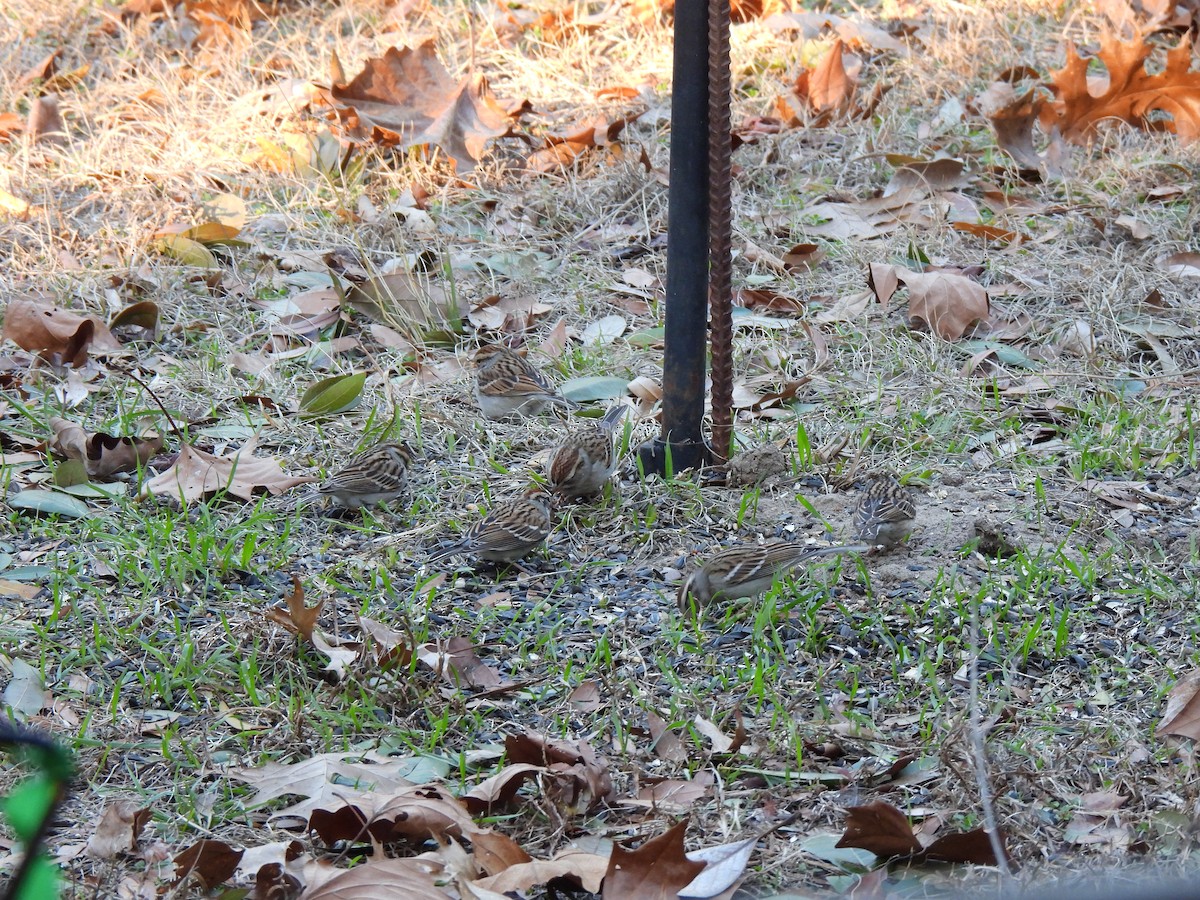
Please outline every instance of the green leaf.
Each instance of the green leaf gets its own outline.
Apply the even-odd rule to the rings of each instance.
[[[170,235],[155,242],[155,246],[164,254],[174,258],[187,265],[202,268],[216,268],[218,264],[216,259],[212,252],[199,242],[180,235]]]
[[[58,795],[59,785],[52,780],[41,775],[29,779],[10,791],[0,804],[5,816],[20,840],[27,842],[35,837],[43,821],[50,810]]]
[[[577,402],[583,402],[614,399],[625,395],[627,391],[628,379],[612,376],[585,376],[566,380],[559,389],[564,397]]]
[[[643,349],[662,345],[665,339],[665,325],[634,331],[625,337],[626,342],[635,347]]]
[[[14,896],[14,900],[56,900],[60,895],[60,868],[40,853],[31,863],[19,888]]]
[[[85,464],[81,459],[69,459],[60,462],[55,466],[52,479],[54,484],[59,487],[68,487],[87,483],[89,480]]]
[[[308,416],[320,416],[333,415],[351,409],[359,402],[366,378],[366,373],[354,373],[350,374],[334,376],[320,380],[306,390],[300,400],[301,413]]]
[[[27,489],[5,499],[8,505],[14,509],[25,510],[36,514],[57,515],[69,518],[77,518],[89,516],[90,511],[87,505],[81,501],[62,493],[35,489]]]
[[[868,870],[876,863],[876,856],[869,851],[852,847],[841,848],[835,847],[841,837],[834,834],[817,834],[804,839],[800,845],[803,851],[835,865],[847,872],[856,872]]]

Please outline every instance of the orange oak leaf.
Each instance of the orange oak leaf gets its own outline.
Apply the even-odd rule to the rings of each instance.
[[[1086,143],[1102,121],[1116,119],[1143,129],[1175,133],[1187,141],[1200,137],[1200,72],[1191,72],[1192,38],[1187,34],[1167,53],[1165,69],[1151,75],[1145,65],[1155,48],[1139,38],[1123,43],[1116,35],[1108,34],[1102,37],[1098,57],[1106,66],[1108,78],[1088,79],[1089,59],[1082,58],[1073,45],[1068,45],[1066,65],[1052,76],[1052,86],[1057,99],[1042,106],[1039,112],[1039,121],[1047,132],[1056,127],[1065,139],[1074,143]]]

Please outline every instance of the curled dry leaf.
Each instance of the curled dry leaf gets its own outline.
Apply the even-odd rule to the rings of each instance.
[[[547,793],[553,793],[552,799],[569,809],[585,811],[593,808],[612,794],[612,784],[606,761],[597,755],[590,745],[583,741],[568,743],[532,733],[507,736],[505,742],[506,756],[511,763],[527,763],[545,767],[548,773],[555,776],[553,791],[548,786]]]
[[[975,322],[987,319],[989,314],[988,296],[983,286],[966,277],[947,273],[916,273],[901,271],[896,275],[909,289],[909,317],[923,323],[945,340],[959,340]]]
[[[131,852],[135,847],[145,824],[150,820],[152,809],[140,807],[138,803],[130,800],[118,800],[106,806],[86,847],[88,855],[102,859],[113,859],[122,854]]]
[[[222,490],[247,501],[251,500],[256,491],[263,489],[272,494],[279,494],[295,486],[318,480],[312,476],[286,476],[276,460],[252,456],[252,451],[256,442],[253,438],[231,456],[219,457],[185,444],[181,447],[178,459],[170,468],[143,486],[143,493],[177,499],[184,503],[198,500]]]
[[[49,421],[54,434],[50,445],[51,449],[67,458],[82,461],[89,476],[104,477],[120,472],[133,471],[142,466],[162,448],[163,439],[156,435],[140,438],[118,437],[99,432],[87,433],[81,426],[60,417],[54,417]]]
[[[840,848],[851,847],[865,849],[880,857],[887,858],[912,854],[921,851],[921,846],[914,834],[905,814],[890,804],[880,801],[862,806],[850,807],[847,811],[846,831],[836,846]]]
[[[454,79],[438,59],[432,39],[414,48],[389,47],[384,56],[368,59],[362,71],[347,84],[333,84],[325,98],[336,111],[349,138],[360,141],[371,139],[384,145],[405,148],[420,146],[438,146],[456,165],[459,174],[472,170],[483,154],[487,142],[508,133],[512,117],[495,98],[482,75]]]
[[[491,814],[494,810],[508,807],[519,789],[525,782],[546,772],[546,767],[529,763],[515,763],[504,767],[500,772],[481,782],[459,798],[469,811],[475,815]]]
[[[0,338],[11,340],[23,349],[78,368],[86,362],[89,350],[101,353],[110,353],[120,350],[120,344],[101,320],[92,316],[82,316],[64,309],[46,299],[29,297],[13,297],[8,301]]]
[[[1181,678],[1171,690],[1167,698],[1167,706],[1162,719],[1156,727],[1156,734],[1183,737],[1200,740],[1200,670],[1193,670]]]

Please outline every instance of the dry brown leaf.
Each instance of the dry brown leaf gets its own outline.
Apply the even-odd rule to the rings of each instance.
[[[66,130],[58,106],[58,97],[54,94],[48,94],[35,99],[31,105],[26,128],[27,134],[35,141],[43,140],[55,143],[60,143],[66,140]]]
[[[196,879],[204,890],[209,891],[233,877],[245,852],[243,849],[236,849],[223,841],[206,839],[197,842],[176,855],[174,859],[178,883],[185,881],[190,877]]]
[[[867,278],[869,287],[876,298],[885,308],[889,305],[890,300],[898,288],[899,284],[897,269],[894,265],[870,263],[868,269]]]
[[[1156,729],[1156,734],[1172,735],[1200,740],[1200,670],[1193,670],[1179,680],[1167,695],[1167,707]]]
[[[23,117],[17,113],[13,112],[0,113],[0,141],[6,142],[11,141],[12,137],[19,133],[25,129],[25,121]]]
[[[287,609],[279,608],[268,609],[265,614],[267,619],[304,638],[307,642],[312,643],[314,630],[325,600],[321,598],[314,606],[308,607],[305,602],[305,593],[302,582],[296,575],[292,575],[293,591],[284,598],[287,605]]]
[[[1059,159],[1066,150],[1061,147],[1062,139],[1057,129],[1051,133],[1051,146],[1043,156],[1034,146],[1033,128],[1044,99],[1032,88],[1018,95],[1012,83],[1000,81],[995,83],[977,99],[977,105],[992,125],[998,146],[1011,156],[1021,171],[1028,176],[1035,174],[1044,179],[1055,179],[1062,176],[1062,168]]]
[[[586,680],[576,687],[568,698],[568,702],[579,712],[596,712],[602,707],[598,682],[591,680]]]
[[[511,838],[497,831],[488,830],[472,835],[471,842],[475,860],[488,876],[494,876],[516,865],[532,862],[532,857]]]
[[[471,640],[461,637],[453,637],[444,647],[437,644],[425,644],[417,650],[420,661],[456,687],[470,687],[492,689],[508,683],[495,669],[482,662],[475,653]]]
[[[851,847],[864,849],[884,858],[910,855],[918,852],[922,849],[904,813],[892,805],[882,801],[876,801],[866,805],[847,808],[846,831],[836,845],[838,848]]]
[[[662,759],[672,762],[684,762],[687,758],[687,754],[679,737],[669,729],[666,722],[654,712],[648,711],[646,712],[649,729],[653,743],[652,748],[655,754]]]
[[[1080,56],[1073,44],[1068,44],[1066,65],[1051,77],[1056,98],[1039,109],[1039,120],[1046,131],[1056,128],[1067,141],[1086,144],[1101,121],[1116,119],[1147,130],[1172,132],[1189,141],[1200,137],[1200,72],[1191,72],[1192,38],[1187,34],[1167,53],[1164,71],[1152,74],[1146,70],[1146,62],[1155,49],[1139,36],[1126,43],[1112,33],[1102,36],[1098,57],[1108,71],[1107,79],[1098,79],[1095,85],[1089,85],[1088,70],[1091,61]]]
[[[50,444],[51,449],[68,458],[82,461],[89,476],[102,478],[122,471],[134,471],[149,460],[162,448],[163,440],[157,435],[140,438],[118,437],[99,432],[88,433],[80,426],[63,418],[52,417],[49,423],[54,434]]]
[[[983,829],[976,829],[968,832],[949,834],[939,837],[922,851],[913,857],[914,864],[926,861],[944,863],[967,863],[979,865],[994,866],[998,864],[994,845],[987,831]],[[998,837],[998,844],[1006,860],[1011,864],[1011,858],[1008,853],[1004,836],[1002,832]]]
[[[184,503],[198,500],[225,489],[230,495],[249,501],[257,490],[264,489],[272,494],[279,494],[293,487],[317,480],[312,476],[286,476],[276,460],[256,457],[252,453],[256,440],[252,439],[231,456],[218,457],[186,444],[182,445],[177,461],[167,470],[143,486],[143,493],[177,499]]]
[[[646,841],[634,851],[614,844],[604,882],[602,896],[603,900],[623,900],[634,897],[640,900],[678,900],[679,891],[695,879],[705,867],[706,863],[690,861],[685,855],[684,844],[687,822],[683,819],[663,834]]]
[[[323,753],[299,762],[286,764],[269,762],[257,767],[235,768],[229,771],[230,776],[246,783],[258,791],[248,804],[249,808],[256,808],[283,796],[296,795],[314,800],[314,806],[336,802],[337,794],[351,783],[359,789],[381,794],[415,786],[400,774],[410,767],[410,761],[400,760],[372,764],[356,760],[346,761],[350,754],[342,752]]]
[[[86,362],[89,349],[102,354],[119,351],[121,346],[102,321],[92,316],[82,316],[64,309],[45,299],[19,296],[9,299],[0,338],[11,340],[23,349],[78,368]]]
[[[476,785],[468,792],[460,796],[460,800],[473,815],[490,815],[493,810],[509,806],[519,789],[525,782],[546,772],[546,767],[527,763],[515,763],[504,767],[501,771]]]
[[[666,779],[645,779],[635,799],[624,801],[625,805],[636,806],[643,806],[663,812],[675,814],[685,813],[688,808],[708,795],[714,782],[714,776],[709,770],[699,771],[692,780]]]
[[[120,800],[111,803],[106,806],[96,827],[86,846],[86,852],[91,856],[103,859],[112,859],[122,854],[131,852],[135,847],[145,824],[150,820],[152,809],[140,807],[138,803],[130,800]]]
[[[438,59],[432,39],[414,49],[390,47],[382,57],[371,58],[349,84],[331,86],[326,97],[337,113],[348,136],[357,141],[372,139],[384,145],[401,147],[437,146],[454,162],[459,174],[470,171],[483,154],[487,142],[507,134],[513,117],[500,105],[481,75],[454,79]]]
[[[823,120],[821,124],[848,112],[856,89],[856,83],[848,74],[845,67],[845,44],[839,38],[814,69],[803,71],[798,77],[793,87],[793,92],[805,105],[808,111]]]
[[[980,284],[964,276],[947,273],[915,273],[899,269],[897,276],[909,290],[909,317],[923,323],[945,340],[959,340],[975,322],[988,319],[989,303],[986,290]]]

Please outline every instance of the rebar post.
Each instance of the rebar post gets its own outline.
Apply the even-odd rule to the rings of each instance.
[[[708,156],[709,298],[711,359],[712,455],[719,462],[725,461],[731,451],[733,434],[732,417],[732,309],[731,218],[730,13],[730,0],[708,0],[708,91],[709,149]]]

